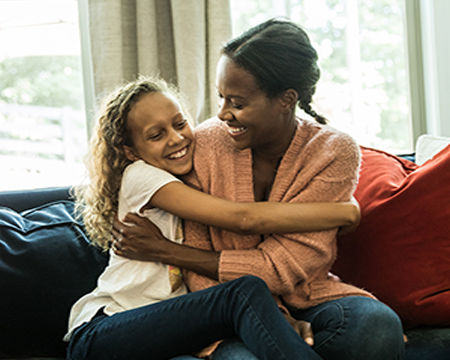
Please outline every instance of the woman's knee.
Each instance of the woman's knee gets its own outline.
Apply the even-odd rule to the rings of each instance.
[[[347,297],[319,305],[318,307],[306,311],[308,320],[312,322],[315,339],[315,350],[325,359],[344,359],[348,360],[361,359],[369,360],[374,359],[401,359],[404,353],[403,332],[400,320],[394,311],[379,301],[364,297]]]
[[[358,323],[361,328],[383,337],[392,339],[393,338],[402,338],[403,330],[400,318],[398,316],[393,310],[386,305],[376,300],[365,298],[360,299],[353,310],[357,317],[353,320]]]
[[[351,340],[351,345],[355,358],[374,359],[401,359],[404,353],[403,332],[403,328],[400,320],[397,314],[390,308],[386,305],[376,300],[361,297],[361,298],[356,297],[343,307],[347,307],[347,327]]]

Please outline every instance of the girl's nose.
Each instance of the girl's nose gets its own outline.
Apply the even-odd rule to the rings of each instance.
[[[170,145],[174,145],[178,144],[185,139],[182,133],[178,131],[174,130],[172,130],[169,136],[169,143]]]

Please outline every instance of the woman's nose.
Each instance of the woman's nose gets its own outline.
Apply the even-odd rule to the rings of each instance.
[[[226,103],[224,99],[220,99],[219,102],[217,114],[217,116],[220,120],[225,121],[229,120],[230,116],[229,112],[226,107],[225,103]]]

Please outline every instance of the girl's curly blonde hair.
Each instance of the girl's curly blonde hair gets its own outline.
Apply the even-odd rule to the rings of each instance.
[[[75,188],[76,212],[82,218],[91,241],[96,245],[106,250],[110,247],[112,225],[118,210],[118,195],[121,184],[122,175],[125,167],[132,162],[126,158],[123,145],[132,146],[131,137],[127,128],[127,117],[132,107],[146,94],[157,92],[173,94],[179,99],[179,94],[163,80],[145,77],[141,78],[120,87],[109,95],[104,103],[96,125],[96,130],[90,142],[90,146],[86,162],[86,166],[88,171],[89,183]]]

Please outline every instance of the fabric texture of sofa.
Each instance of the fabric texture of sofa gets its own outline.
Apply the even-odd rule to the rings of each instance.
[[[450,276],[449,247],[450,239],[448,206],[450,193],[450,147],[444,143],[423,161],[420,165],[374,149],[362,148],[363,159],[359,185],[356,194],[362,208],[363,220],[357,231],[340,240],[338,260],[334,269],[343,279],[368,289],[399,313],[407,329],[407,360],[429,359],[438,360],[450,359]],[[74,301],[95,287],[97,278],[107,264],[108,255],[91,245],[81,223],[73,216],[74,204],[68,187],[32,190],[0,192],[0,340],[0,359],[37,358],[64,359],[66,345],[61,341],[66,329],[70,307]],[[422,232],[423,226],[431,231]],[[398,212],[402,209],[409,209],[404,213]],[[433,221],[435,212],[439,218]],[[414,229],[406,232],[405,227]]]

